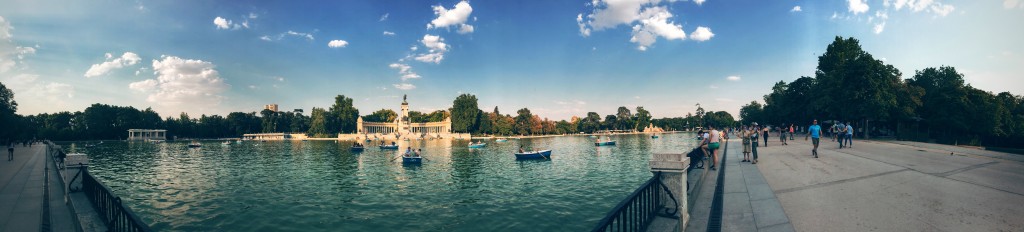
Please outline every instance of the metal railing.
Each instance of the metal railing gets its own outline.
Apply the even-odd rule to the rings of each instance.
[[[675,214],[678,207],[678,203],[667,188],[660,181],[661,172],[656,172],[651,178],[632,193],[609,212],[598,224],[592,231],[644,231],[661,209],[666,211],[664,214],[669,217]],[[671,200],[676,203],[676,207],[670,208],[663,207],[662,194],[668,194]]]
[[[111,190],[96,179],[90,174],[87,169],[83,169],[82,182],[82,189],[89,200],[103,219],[109,231],[138,232],[148,232],[153,230],[146,224],[129,208],[122,203],[120,198],[113,194]]]

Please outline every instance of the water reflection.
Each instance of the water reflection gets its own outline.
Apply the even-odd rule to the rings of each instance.
[[[372,141],[362,153],[349,150],[353,142],[320,141],[252,142],[224,145],[214,142],[204,142],[201,149],[188,149],[185,142],[150,143],[142,142],[109,142],[94,148],[84,148],[78,143],[67,147],[88,153],[92,159],[90,171],[107,184],[157,230],[247,231],[258,230],[307,230],[386,231],[401,230],[464,231],[519,230],[572,231],[587,230],[611,208],[650,176],[647,165],[650,154],[656,152],[683,152],[693,146],[692,134],[666,134],[655,140],[646,135],[611,136],[619,143],[615,146],[595,147],[592,138],[576,136],[512,140],[506,142],[482,141],[489,144],[482,149],[468,149],[469,140],[426,140],[396,141],[400,150],[381,150]],[[530,149],[552,149],[551,160],[516,160],[513,154],[521,146]],[[427,159],[420,165],[403,165],[399,157],[406,147],[423,150],[421,155]]]

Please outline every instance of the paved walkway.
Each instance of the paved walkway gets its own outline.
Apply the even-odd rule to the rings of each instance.
[[[759,149],[761,157],[758,166],[796,231],[1024,231],[1024,221],[1019,218],[1024,214],[1024,164],[1018,155],[936,144],[855,140],[853,148],[838,149],[837,143],[824,139],[819,149],[819,159],[810,156],[811,145],[800,136],[786,146],[780,146],[777,141],[770,141],[770,146]]]
[[[738,139],[728,142],[725,162],[720,164],[725,166],[722,219],[721,231],[793,231],[793,228],[779,201],[759,169],[758,164],[743,162],[742,145]],[[715,188],[720,170],[711,172],[695,203],[691,221],[685,231],[707,231],[710,211],[714,196]],[[759,155],[764,153],[759,151]]]
[[[31,147],[15,147],[14,161],[7,161],[7,153],[5,145],[0,163],[0,231],[76,231],[70,208],[64,202],[62,185],[49,157],[46,156],[45,145],[37,144]],[[44,200],[46,196],[44,189],[50,190],[49,197],[49,210],[44,210]],[[48,180],[50,184],[48,188],[45,184]]]

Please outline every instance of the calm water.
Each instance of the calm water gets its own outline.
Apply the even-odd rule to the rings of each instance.
[[[400,142],[402,153],[408,145],[423,149],[426,160],[421,166],[403,166],[400,159],[392,160],[400,152],[369,147],[364,152],[350,153],[350,142],[321,141],[257,142],[248,141],[227,146],[208,141],[199,149],[188,149],[185,142],[154,144],[143,142],[107,142],[95,148],[75,149],[91,155],[90,171],[109,186],[145,221],[158,230],[207,231],[425,231],[588,231],[616,204],[651,176],[647,163],[652,152],[681,152],[694,146],[691,133],[663,134],[658,140],[646,135],[612,136],[619,144],[613,147],[594,147],[592,138],[575,136],[514,140],[500,143],[490,140],[484,149],[466,149],[467,141],[443,140]],[[512,153],[521,144],[529,148],[553,149],[552,159],[545,161],[516,161]]]

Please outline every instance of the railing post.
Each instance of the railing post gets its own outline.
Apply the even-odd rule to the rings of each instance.
[[[670,212],[675,210],[676,214],[672,216],[678,216],[679,219],[678,230],[683,232],[689,220],[686,186],[687,188],[687,175],[686,171],[690,161],[689,157],[681,153],[654,153],[649,163],[652,172],[660,176],[660,182],[666,186],[669,190],[659,195],[659,202],[663,204],[667,207],[678,207],[673,210],[667,210]],[[667,205],[675,201],[678,205]]]

